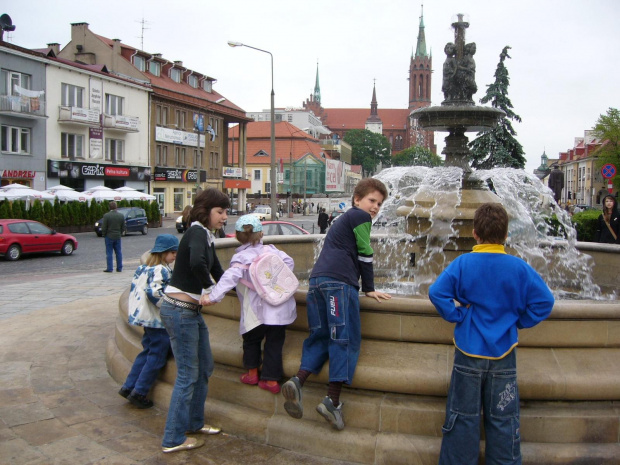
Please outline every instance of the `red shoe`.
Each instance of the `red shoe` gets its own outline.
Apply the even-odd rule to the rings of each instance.
[[[240,376],[240,381],[245,384],[251,385],[255,385],[259,384],[259,380],[258,375],[251,376],[248,372]]]
[[[280,386],[277,382],[273,385],[268,385],[268,381],[260,380],[258,383],[259,388],[269,391],[274,394],[278,394],[281,390]]]

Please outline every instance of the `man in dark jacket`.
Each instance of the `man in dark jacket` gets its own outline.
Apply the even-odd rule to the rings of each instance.
[[[102,227],[102,234],[105,240],[107,268],[103,272],[113,272],[113,251],[116,257],[117,272],[121,272],[123,267],[121,245],[121,237],[126,228],[124,216],[117,211],[117,203],[112,200],[109,204],[110,211],[103,216]]]
[[[320,233],[324,235],[328,226],[328,216],[324,208],[321,208],[318,217],[318,225],[320,228]]]

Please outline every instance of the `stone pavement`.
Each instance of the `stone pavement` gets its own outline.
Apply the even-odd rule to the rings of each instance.
[[[138,410],[117,394],[119,386],[108,374],[105,362],[105,347],[114,333],[114,321],[118,313],[118,298],[131,280],[131,272],[107,274],[93,272],[71,273],[60,276],[1,276],[0,285],[0,322],[2,329],[0,340],[0,464],[5,465],[61,465],[199,464],[226,465],[241,464],[300,465],[341,464],[346,463],[301,454],[244,440],[224,433],[207,437],[205,446],[197,450],[166,454],[161,453],[161,438],[167,412],[156,407],[145,410]],[[128,272],[137,264],[126,263]]]

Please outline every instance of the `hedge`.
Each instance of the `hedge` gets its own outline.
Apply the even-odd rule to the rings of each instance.
[[[577,241],[594,242],[594,240],[598,219],[602,212],[598,210],[586,210],[575,214],[570,218],[577,232]]]

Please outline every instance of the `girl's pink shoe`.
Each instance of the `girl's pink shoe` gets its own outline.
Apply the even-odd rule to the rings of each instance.
[[[259,384],[259,379],[257,374],[253,376],[248,373],[244,373],[246,374],[241,375],[240,380],[242,383],[250,385],[255,385]]]
[[[277,382],[274,384],[268,384],[268,381],[261,380],[258,383],[259,388],[269,391],[274,394],[278,394],[281,390],[279,385]]]

